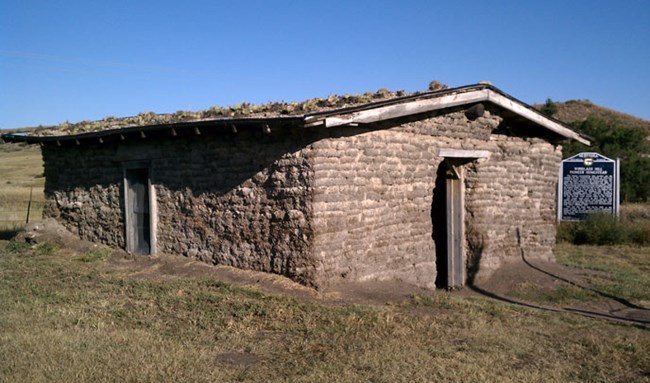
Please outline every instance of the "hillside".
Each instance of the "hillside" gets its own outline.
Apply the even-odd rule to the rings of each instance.
[[[594,117],[603,120],[612,125],[620,125],[632,128],[642,128],[650,134],[650,121],[643,119],[611,109],[594,104],[587,100],[570,100],[565,102],[553,102],[557,110],[552,116],[557,119],[566,123],[570,124],[574,122],[580,122],[585,120],[589,117]],[[534,107],[542,111],[544,104],[535,104]]]

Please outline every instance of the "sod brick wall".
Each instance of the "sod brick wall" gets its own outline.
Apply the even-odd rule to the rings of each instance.
[[[491,157],[465,163],[466,252],[468,273],[485,277],[506,261],[525,255],[550,259],[555,239],[554,213],[557,171],[561,158],[560,148],[540,138],[523,138],[502,134],[503,118],[494,110],[487,110],[481,118],[470,119],[460,111],[420,116],[361,127],[292,129],[280,127],[265,135],[261,130],[240,129],[238,133],[183,134],[103,143],[64,146],[44,145],[47,202],[43,215],[56,218],[81,238],[124,249],[123,165],[137,160],[148,164],[155,193],[157,252],[185,256],[206,262],[282,274],[308,285],[323,287],[338,281],[397,280],[432,289],[436,276],[436,244],[433,237],[435,223],[444,221],[444,211],[434,208],[436,178],[443,159],[437,155],[440,149],[489,150]]]

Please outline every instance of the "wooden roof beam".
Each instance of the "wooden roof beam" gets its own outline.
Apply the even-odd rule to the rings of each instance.
[[[564,137],[573,139],[586,145],[590,145],[589,141],[572,130],[513,99],[491,89],[479,89],[461,93],[448,94],[433,98],[425,98],[348,113],[332,115],[324,118],[326,127],[347,126],[358,124],[372,123],[396,118],[464,105],[488,101],[505,109],[513,112],[535,123]],[[319,121],[309,121],[306,125],[314,125]]]
[[[538,112],[534,111],[523,105],[503,95],[493,91],[489,91],[488,96],[488,101],[500,106],[552,131],[562,136],[573,139],[586,145],[590,145],[589,141],[573,131],[552,120]]]
[[[325,119],[326,128],[344,125],[349,125],[353,123],[370,123],[432,111],[487,100],[487,94],[488,90],[483,90],[454,94],[445,95],[438,97],[418,100],[359,111],[348,114],[331,116]]]

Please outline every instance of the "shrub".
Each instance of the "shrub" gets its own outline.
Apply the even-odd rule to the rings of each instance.
[[[561,221],[557,226],[556,241],[558,243],[574,243],[575,234],[576,222]]]
[[[591,214],[584,220],[575,222],[561,222],[557,228],[557,242],[567,242],[579,245],[586,244],[599,245],[637,244],[642,246],[646,246],[650,245],[650,222],[638,222],[620,221],[610,214],[599,213]]]
[[[633,224],[629,224],[630,228],[630,238],[632,242],[642,246],[650,246],[650,222],[642,222],[644,223]]]
[[[616,218],[609,214],[598,213],[594,214],[590,214],[585,220],[581,221],[575,234],[574,240],[576,244],[612,245],[626,243],[629,237],[624,225],[618,222]]]
[[[557,105],[549,98],[548,98],[545,103],[540,110],[544,115],[551,116],[551,117],[557,113],[558,109]]]

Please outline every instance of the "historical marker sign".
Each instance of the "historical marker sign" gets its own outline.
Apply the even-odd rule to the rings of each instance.
[[[619,161],[610,159],[594,152],[583,152],[562,161],[560,172],[558,199],[558,220],[581,220],[588,214],[598,212],[609,213],[618,216],[619,200]]]

